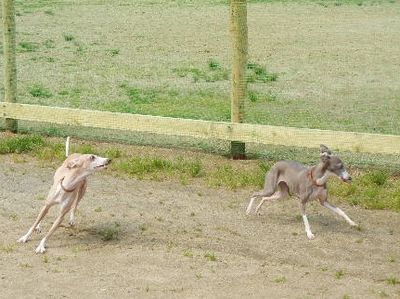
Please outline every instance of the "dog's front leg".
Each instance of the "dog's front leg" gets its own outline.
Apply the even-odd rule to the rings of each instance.
[[[324,201],[322,205],[329,209],[341,216],[352,226],[357,226],[357,224],[353,221],[339,208],[330,204],[328,201]]]
[[[46,204],[42,209],[40,212],[31,228],[29,229],[27,233],[18,240],[18,242],[24,243],[28,241],[34,230],[40,229],[40,225],[41,221],[45,216],[50,208],[53,204]]]
[[[301,202],[301,208],[302,216],[305,228],[305,229],[308,239],[314,239],[315,237],[310,228],[310,227],[307,216],[306,215],[305,209],[306,205],[306,202]]]
[[[48,239],[54,232],[61,223],[64,217],[67,213],[69,209],[67,209],[63,208],[60,213],[60,214],[55,221],[52,226],[48,233],[46,235],[40,242],[38,246],[35,251],[37,253],[44,253],[46,250],[46,242]]]

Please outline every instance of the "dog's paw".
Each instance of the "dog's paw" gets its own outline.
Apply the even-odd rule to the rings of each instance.
[[[34,230],[35,233],[40,234],[41,232],[41,226],[39,225],[37,226],[36,227]]]
[[[36,248],[35,252],[37,253],[41,253],[41,254],[45,253],[46,249],[44,244],[40,243],[38,247]]]
[[[350,226],[354,227],[358,227],[358,224],[352,221],[348,223],[350,224]]]
[[[68,223],[69,223],[70,226],[75,226],[76,222],[75,219],[70,219]]]
[[[307,232],[307,236],[309,240],[311,240],[315,238],[315,235],[311,232]]]
[[[22,236],[21,238],[19,238],[17,242],[22,243],[26,243],[28,241],[29,237],[26,235]]]

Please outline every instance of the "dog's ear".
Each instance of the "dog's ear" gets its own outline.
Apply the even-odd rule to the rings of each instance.
[[[322,162],[327,162],[329,160],[332,153],[330,149],[326,146],[321,144],[320,147],[320,155]]]
[[[81,166],[82,165],[82,161],[79,160],[81,159],[74,159],[70,161],[67,164],[67,168],[70,169],[76,168]]]

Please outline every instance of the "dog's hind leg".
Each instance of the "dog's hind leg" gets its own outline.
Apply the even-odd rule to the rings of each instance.
[[[87,187],[87,181],[85,180],[80,188],[78,193],[74,201],[70,214],[69,220],[69,224],[72,226],[74,226],[76,222],[75,221],[75,215],[77,208],[78,205],[80,201],[83,197],[86,191]]]
[[[276,169],[273,168],[266,174],[265,179],[264,188],[262,191],[254,193],[251,198],[248,206],[246,210],[246,214],[250,214],[253,205],[255,200],[259,197],[263,198],[261,202],[263,202],[264,198],[272,196],[275,192],[278,186],[277,185],[277,174]]]

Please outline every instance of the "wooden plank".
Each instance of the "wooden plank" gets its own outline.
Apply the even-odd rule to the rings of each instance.
[[[0,102],[0,117],[58,124],[122,130],[180,136],[188,136],[198,138],[218,139],[232,141],[232,140],[265,144],[313,148],[317,147],[321,144],[325,144],[334,149],[345,150],[356,152],[363,152],[389,154],[400,154],[400,135],[388,135],[309,129],[250,124],[206,121],[201,120],[179,119],[174,118],[99,111],[52,107],[34,105]]]

